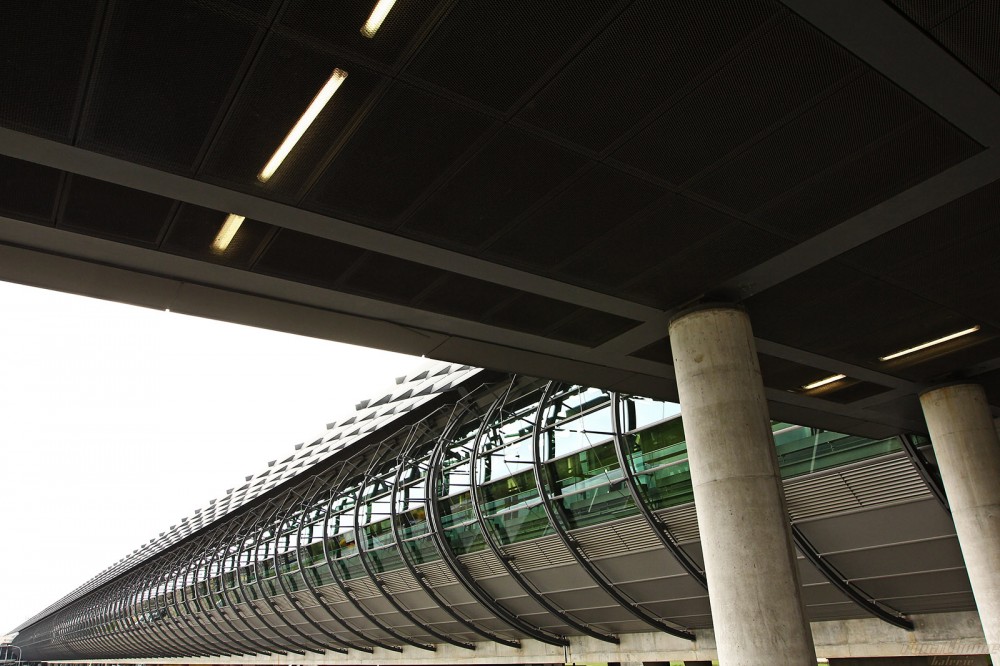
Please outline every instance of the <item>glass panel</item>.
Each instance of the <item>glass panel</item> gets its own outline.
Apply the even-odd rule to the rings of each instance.
[[[778,423],[775,427],[775,438],[781,474],[783,479],[818,471],[897,451],[903,446],[897,437],[875,440],[809,428]]]
[[[404,567],[400,557],[399,553],[394,544],[377,550],[369,551],[369,561],[375,570],[381,573]]]
[[[554,532],[543,507],[536,497],[535,501],[528,505],[508,511],[486,519],[491,524],[495,538],[505,545],[517,542],[540,537]]]
[[[325,562],[305,570],[311,581],[316,586],[323,586],[333,584],[334,582],[333,576]]]
[[[352,579],[365,577],[367,575],[365,570],[358,557],[356,551],[355,554],[347,558],[336,560],[333,563],[342,579]]]
[[[284,574],[282,577],[282,581],[289,592],[294,592],[304,588],[304,584],[297,574]]]
[[[441,518],[443,527],[447,528],[457,523],[466,522],[474,519],[474,515],[471,504],[471,497],[469,491],[466,491],[438,501],[441,513]]]
[[[399,516],[400,522],[400,537],[403,539],[419,536],[428,533],[428,528],[426,516],[426,511],[423,505],[419,505],[403,513]],[[414,505],[411,501],[410,506]]]
[[[448,542],[454,553],[458,555],[479,551],[485,548],[485,542],[478,523],[474,522],[471,522],[445,530],[444,534]]]
[[[550,460],[592,445],[609,438],[613,435],[610,395],[599,389],[574,387],[552,397],[546,410],[545,428],[542,434],[543,459]]]

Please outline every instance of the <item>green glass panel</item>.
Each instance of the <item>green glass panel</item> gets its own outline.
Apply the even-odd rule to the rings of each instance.
[[[606,442],[592,448],[582,450],[551,462],[547,464],[555,480],[557,494],[567,494],[583,488],[592,483],[605,483],[614,478],[620,478],[620,470],[618,461],[612,442]]]
[[[459,555],[478,551],[485,548],[485,542],[481,531],[477,523],[473,522],[468,524],[453,527],[445,530],[444,534],[453,552]]]
[[[298,569],[298,563],[294,554],[295,553],[287,553],[277,557],[278,563],[278,569],[280,573],[289,573]]]
[[[615,519],[634,515],[638,512],[629,493],[620,480],[614,483],[608,482],[598,485],[590,485],[582,492],[578,492],[561,500],[571,529],[584,527]]]
[[[404,567],[398,551],[394,545],[374,550],[368,552],[369,560],[376,571],[381,573]]]
[[[480,488],[480,495],[484,501],[482,508],[485,515],[489,516],[514,506],[528,502],[537,498],[537,490],[535,486],[535,479],[532,471],[528,470],[492,482]]]
[[[284,582],[286,589],[290,592],[294,592],[304,588],[304,585],[298,575],[290,573],[282,575],[282,581]]]
[[[470,494],[468,490],[464,492],[439,500],[439,505],[441,513],[441,519],[443,527],[447,528],[457,523],[461,523],[474,519],[474,514],[472,508]]]
[[[273,578],[276,574],[274,563],[269,557],[268,559],[258,562],[259,573],[261,578]]]
[[[302,566],[307,567],[317,563],[325,561],[322,541],[318,541],[301,548],[300,555]]]
[[[420,564],[436,561],[440,559],[438,552],[429,535],[409,541],[404,541],[403,545],[407,550],[407,554],[413,563]]]
[[[331,559],[339,559],[352,556],[357,553],[357,546],[355,542],[353,530],[349,530],[333,536],[327,541],[327,546]]]
[[[418,506],[403,513],[399,516],[400,520],[399,530],[401,539],[414,537],[428,533],[428,527],[426,517],[426,509],[422,506]]]
[[[781,474],[783,478],[789,478],[838,466],[901,450],[901,441],[895,437],[878,440],[783,424],[776,424],[784,427],[776,428],[775,440]]]
[[[365,570],[356,553],[348,558],[333,561],[333,565],[337,567],[338,573],[342,579],[352,579],[365,577],[367,575]]]
[[[547,535],[553,531],[543,507],[536,501],[533,506],[519,508],[487,519],[493,531],[493,535],[501,544],[506,545]]]
[[[305,570],[311,581],[315,586],[324,586],[334,583],[333,576],[325,562]]]

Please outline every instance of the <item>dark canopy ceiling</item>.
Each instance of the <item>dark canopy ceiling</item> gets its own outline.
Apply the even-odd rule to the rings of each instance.
[[[0,279],[434,357],[669,398],[675,395],[665,326],[674,312],[705,299],[743,303],[753,320],[774,416],[860,434],[924,429],[914,395],[927,385],[973,375],[1000,405],[1000,264],[996,259],[1000,210],[1000,8],[990,0],[919,1],[546,0],[399,0],[371,39],[359,33],[376,0],[69,0],[58,2],[14,0],[0,23]],[[269,181],[256,176],[335,68],[347,73],[345,81]],[[977,332],[891,362],[878,357],[973,326]],[[226,251],[213,250],[212,241],[230,212],[247,217]],[[847,378],[813,390],[801,387],[835,373]]]

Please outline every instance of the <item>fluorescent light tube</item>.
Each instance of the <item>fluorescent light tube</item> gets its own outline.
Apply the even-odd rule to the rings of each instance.
[[[963,336],[979,331],[981,326],[977,325],[970,328],[947,335],[940,338],[923,343],[879,358],[880,361],[887,361],[907,355]]]
[[[842,374],[837,374],[819,380],[803,386],[802,389],[809,390],[821,387],[841,380],[846,378],[846,375]]]
[[[233,214],[229,214],[212,244],[213,251],[224,252],[228,247],[245,219],[245,216]]]
[[[262,182],[267,182],[271,177],[335,93],[346,78],[347,72],[336,68],[282,143],[258,175],[258,179]]]
[[[372,38],[380,27],[395,3],[395,0],[379,0],[368,19],[359,32],[366,38]]]

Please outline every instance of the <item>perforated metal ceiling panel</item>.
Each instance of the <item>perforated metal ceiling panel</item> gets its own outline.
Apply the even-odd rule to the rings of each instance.
[[[996,45],[1000,17],[991,3],[825,2],[819,0],[550,2],[418,0],[398,1],[374,36],[360,33],[372,2],[186,0],[163,4],[123,1],[19,5],[4,14],[0,93],[0,277],[383,347],[671,398],[675,393],[665,330],[670,317],[691,304],[719,300],[748,307],[760,342],[771,413],[861,433],[924,429],[913,396],[929,382],[981,375],[1000,367],[994,190],[1000,179]],[[266,183],[257,175],[335,69],[347,73],[342,84]],[[877,360],[885,354],[973,324],[982,328],[968,339],[894,364]],[[247,218],[228,248],[212,250],[212,242],[229,213]],[[136,272],[176,298],[135,296]],[[842,384],[817,392],[800,387],[834,373],[848,375]],[[93,263],[101,277],[79,280],[77,259]],[[189,282],[212,297],[185,300]]]

